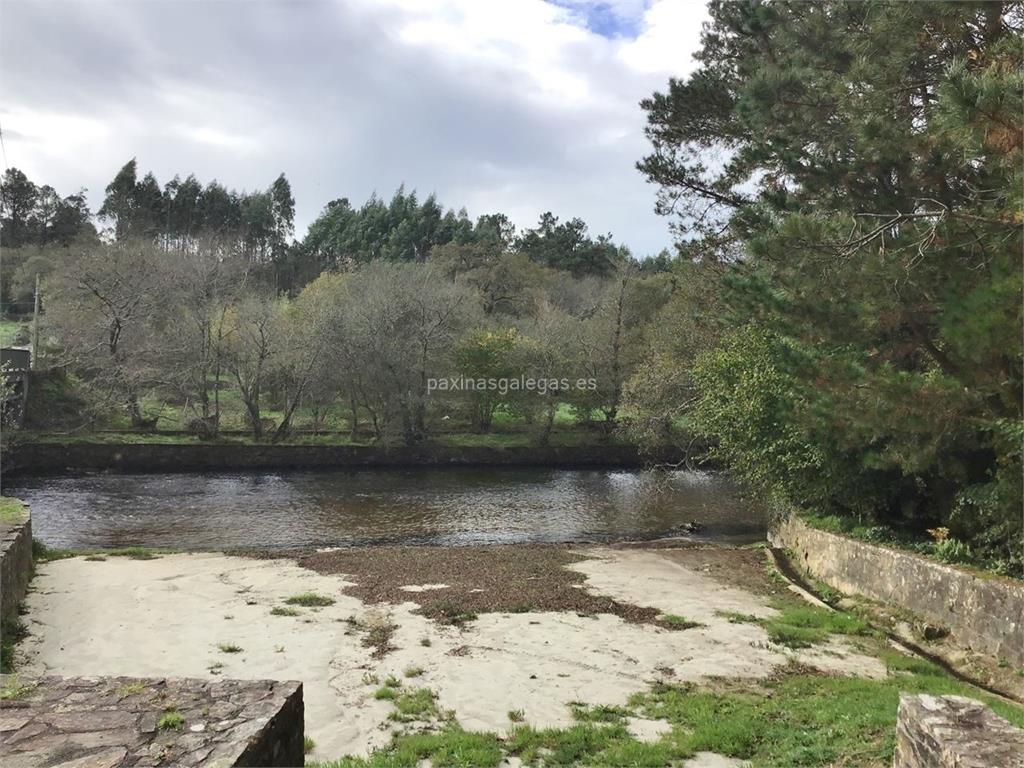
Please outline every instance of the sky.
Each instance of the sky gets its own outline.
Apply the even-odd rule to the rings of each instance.
[[[445,207],[466,208],[471,216],[501,211],[521,228],[533,226],[543,211],[586,220],[593,235],[610,232],[638,256],[656,253],[672,243],[667,220],[654,214],[655,190],[634,167],[648,151],[640,100],[691,71],[706,7],[698,0],[199,0],[0,0],[0,115],[5,165],[21,168],[36,184],[49,184],[66,196],[86,186],[94,211],[117,170],[133,156],[163,184],[179,173],[241,190],[265,189],[283,170],[293,186],[299,237],[328,201],[345,196],[358,206],[374,192],[388,199],[401,183],[425,196],[433,191]]]

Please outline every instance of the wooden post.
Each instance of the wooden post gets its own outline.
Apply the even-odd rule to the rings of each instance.
[[[32,328],[30,367],[33,370],[37,369],[37,362],[39,342],[39,328],[38,321],[40,297],[40,283],[39,274],[37,273],[35,279],[34,309],[33,313]]]

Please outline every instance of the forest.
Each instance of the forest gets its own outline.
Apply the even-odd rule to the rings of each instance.
[[[65,197],[9,168],[2,183],[3,306],[6,317],[28,316],[38,275],[41,281],[40,361],[63,375],[81,422],[94,427],[122,415],[135,430],[160,429],[162,419],[210,440],[223,428],[221,396],[231,397],[254,440],[284,440],[300,429],[416,444],[456,424],[481,435],[515,422],[537,443],[550,441],[556,424],[572,421],[593,440],[628,440],[647,450],[700,444],[772,505],[812,512],[822,523],[882,541],[933,533],[947,558],[1024,576],[1022,469],[1022,112],[1022,4],[839,2],[811,3],[712,2],[695,70],[642,101],[650,150],[636,167],[657,189],[657,206],[675,235],[675,250],[639,260],[610,235],[592,235],[585,222],[544,213],[534,228],[518,231],[502,213],[471,216],[401,187],[390,199],[332,200],[299,240],[294,237],[294,197],[284,173],[261,192],[240,192],[190,175],[161,183],[131,160],[114,176],[94,216],[82,191]],[[427,393],[430,377],[511,378],[525,374],[540,379],[594,379],[596,387],[562,391]]]

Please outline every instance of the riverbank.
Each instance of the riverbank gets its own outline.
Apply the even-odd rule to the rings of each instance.
[[[6,461],[5,474],[63,474],[81,472],[120,472],[129,473],[269,469],[479,466],[573,468],[636,468],[657,464],[679,464],[685,457],[676,451],[642,454],[635,445],[612,442],[559,441],[542,447],[524,440],[486,439],[491,436],[453,435],[444,440],[415,446],[317,442],[259,443],[236,441],[199,442],[196,438],[135,435],[129,437],[109,434],[101,437],[85,435],[74,438],[22,436]]]
[[[471,753],[473,765],[496,765],[507,756],[530,762],[545,751],[583,764],[666,764],[696,757],[728,766],[740,759],[779,765],[812,764],[884,765],[891,760],[893,726],[900,691],[962,694],[989,700],[1000,714],[1024,724],[1024,711],[951,679],[922,660],[901,655],[857,616],[811,607],[771,575],[759,549],[517,546],[458,548],[381,548],[316,552],[293,558],[256,559],[215,554],[165,555],[142,561],[96,555],[43,563],[26,604],[30,636],[17,650],[21,673],[296,679],[305,683],[307,733],[315,743],[313,758],[330,760],[347,754],[366,755],[369,765],[416,764],[419,760]]]

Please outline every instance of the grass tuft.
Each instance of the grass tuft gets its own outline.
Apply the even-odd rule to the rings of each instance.
[[[683,630],[703,626],[700,622],[693,621],[674,614],[663,614],[659,619],[659,623],[664,626],[676,630]]]
[[[172,709],[165,712],[157,722],[157,728],[160,730],[182,730],[186,719],[180,713]]]
[[[305,607],[324,607],[332,605],[336,602],[333,598],[312,592],[307,592],[295,595],[286,599],[284,602],[290,605],[297,605]]]

